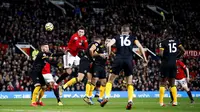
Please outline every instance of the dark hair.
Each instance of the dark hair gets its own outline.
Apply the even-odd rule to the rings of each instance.
[[[78,26],[78,30],[85,30],[84,26],[80,26],[79,28]]]
[[[41,41],[40,43],[41,47],[43,45],[48,45],[48,42],[46,41]]]
[[[130,30],[130,29],[129,25],[124,25],[121,27],[121,31],[124,32],[129,32]]]
[[[103,39],[99,36],[96,37],[92,40],[97,41]]]

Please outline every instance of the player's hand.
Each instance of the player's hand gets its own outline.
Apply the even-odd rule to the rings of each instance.
[[[146,60],[144,60],[143,66],[146,67],[148,65],[148,61]]]
[[[100,54],[98,55],[105,59],[107,57],[106,54]]]

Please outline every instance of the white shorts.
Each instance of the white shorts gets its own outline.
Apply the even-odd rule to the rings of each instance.
[[[52,74],[42,74],[46,83],[55,82],[53,78]]]
[[[67,55],[63,55],[63,58],[64,68],[72,68],[73,64],[76,66],[79,65],[80,61],[80,58],[78,56],[74,56],[70,54],[72,53],[68,52]]]
[[[175,80],[175,84],[176,86],[181,85],[183,87],[188,87],[187,83],[186,78],[184,78],[180,80]]]

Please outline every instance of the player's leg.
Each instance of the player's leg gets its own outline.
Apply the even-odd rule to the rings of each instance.
[[[106,84],[105,98],[109,98],[110,97],[110,93],[112,88],[112,84],[116,78],[119,74],[122,68],[122,62],[121,61],[123,60],[117,59],[113,62],[113,63],[112,67],[110,71],[111,73],[109,75],[108,80]]]
[[[103,100],[104,94],[105,94],[106,82],[106,78],[102,79],[100,79],[101,85],[100,86],[100,90],[98,91],[100,91],[98,100],[97,100],[100,104]]]
[[[59,106],[63,105],[60,99],[58,85],[54,80],[52,74],[43,74],[44,79],[46,83],[50,85],[50,88],[52,88],[55,96],[56,96],[57,102]]]
[[[169,74],[168,67],[163,64],[161,66],[160,72],[161,71],[160,85],[159,90],[159,102],[160,106],[165,106],[164,101],[164,96],[165,92],[166,82],[168,78]]]
[[[63,88],[64,89],[78,82],[82,81],[86,73],[88,73],[90,69],[90,62],[87,58],[83,57],[83,59],[82,57],[80,61],[79,70],[78,77],[73,78],[61,87]]]
[[[176,66],[172,67],[171,67],[169,71],[169,75],[168,79],[171,90],[170,88],[171,93],[172,91],[173,101],[172,106],[177,106],[177,89],[175,83],[175,79],[177,70]]]
[[[44,103],[42,101],[42,97],[43,97],[47,87],[45,86],[47,85],[45,85],[41,86],[41,89],[40,89],[38,98],[37,105],[44,106]]]
[[[38,74],[38,72],[35,72],[33,70],[30,74],[30,76],[32,80],[34,85],[34,89],[32,94],[31,105],[32,106],[37,106],[37,102],[36,102],[39,91],[40,91],[41,85],[39,81]]]
[[[41,89],[40,89],[38,98],[37,105],[44,106],[44,103],[42,101],[42,97],[43,97],[47,87],[46,88],[46,83],[44,78],[42,74],[41,74],[37,77],[39,77],[39,81],[41,85]]]
[[[169,84],[171,93],[172,93],[173,101],[172,105],[175,106],[177,105],[177,89],[175,83],[175,78],[173,78],[169,77],[168,80],[169,80]]]
[[[194,98],[193,100],[192,94],[189,88],[188,89],[188,85],[186,79],[187,78],[182,78],[184,79],[180,80],[181,85],[183,88],[187,93],[191,101],[191,103],[194,103]]]
[[[123,67],[125,74],[126,78],[127,82],[126,80],[127,84],[128,98],[128,103],[126,107],[127,110],[130,110],[132,108],[133,100],[132,102],[133,98],[133,94],[134,90],[133,83],[133,78],[132,73],[133,75],[133,68],[132,70],[133,66],[132,61],[126,60],[125,59],[126,65],[125,63]]]
[[[31,103],[31,106],[37,106],[37,102],[36,102],[38,94],[41,88],[41,85],[38,83],[36,83],[33,91]]]
[[[85,95],[86,97],[90,97],[90,96],[89,93],[90,95],[90,90],[92,83],[91,84],[92,80],[92,74],[91,73],[87,73],[87,82],[86,86]]]
[[[66,55],[63,55],[63,65],[65,70],[66,68],[65,73],[62,74],[56,82],[58,84],[60,84],[62,80],[63,80],[69,75],[72,73],[72,69],[71,69],[74,62],[76,58],[73,56],[68,52]]]
[[[99,97],[97,101],[100,103],[102,103],[104,94],[105,94],[106,82],[106,74],[105,67],[100,67],[100,70],[98,76],[100,80],[101,84],[100,86],[100,90]]]
[[[106,84],[105,95],[105,99],[101,102],[100,106],[103,107],[104,107],[106,103],[107,103],[110,96],[111,91],[112,89],[112,85],[114,81],[122,69],[122,60],[121,59],[117,59],[113,62],[112,69],[110,71],[111,73],[109,75],[108,80]]]
[[[174,101],[173,96],[171,90],[171,89],[170,87],[170,92],[171,102],[169,103],[173,103],[173,99]],[[179,80],[176,80],[175,78],[175,86],[179,86],[177,85],[180,84]]]
[[[90,91],[93,91],[91,90],[95,88],[94,84],[92,84],[92,74],[88,72],[87,75],[87,81],[85,93],[85,97],[83,99],[87,104],[92,105],[94,104],[92,100],[92,97],[90,97]],[[91,94],[91,96],[92,96],[92,95]]]

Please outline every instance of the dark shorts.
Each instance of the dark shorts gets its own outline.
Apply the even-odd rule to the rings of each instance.
[[[106,78],[106,74],[105,67],[104,66],[96,65],[94,63],[93,68],[93,77],[96,77],[100,79],[105,79]]]
[[[33,71],[31,71],[30,76],[32,80],[34,85],[37,84],[41,84],[42,86],[46,85],[44,78],[45,77],[43,77],[41,72]]]
[[[125,76],[129,76],[133,74],[133,65],[132,58],[115,58],[115,59],[112,65],[111,72],[112,73],[116,74],[114,75],[119,75],[120,71],[123,70],[124,70]]]
[[[176,65],[172,65],[162,64],[160,68],[161,74],[161,78],[175,78],[176,77],[177,69]]]
[[[83,56],[80,60],[79,69],[79,73],[82,73],[86,75],[87,73],[91,73],[91,67],[90,66],[91,62],[88,58],[84,57]]]

